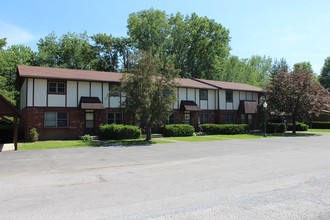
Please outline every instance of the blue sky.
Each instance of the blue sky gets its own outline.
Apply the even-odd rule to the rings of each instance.
[[[0,0],[0,38],[6,37],[8,44],[23,44],[36,49],[36,44],[40,38],[44,37],[53,31],[59,36],[70,31],[78,33],[85,31],[90,35],[98,33],[106,33],[115,36],[126,36],[127,28],[127,20],[130,13],[152,8],[163,10],[168,14],[179,12],[185,15],[195,12],[200,16],[205,16],[218,22],[230,30],[231,43],[231,54],[245,59],[253,55],[264,55],[274,58],[285,58],[291,66],[295,63],[303,61],[310,61],[315,72],[319,73],[326,57],[330,56],[330,4],[330,0],[230,0],[124,0],[96,0],[92,1],[82,0],[59,0],[55,1],[35,0]]]

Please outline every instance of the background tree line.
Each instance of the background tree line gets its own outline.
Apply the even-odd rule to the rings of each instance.
[[[200,17],[195,13],[185,16],[179,13],[168,15],[163,11],[151,9],[129,14],[127,30],[128,37],[114,37],[110,34],[99,33],[90,36],[86,32],[80,33],[68,33],[58,36],[53,32],[38,41],[36,52],[24,45],[13,45],[6,48],[6,39],[0,39],[0,93],[14,103],[18,95],[16,78],[17,74],[17,65],[28,65],[105,71],[114,72],[132,72],[135,64],[133,57],[143,51],[148,51],[161,62],[164,67],[170,65],[179,71],[179,76],[187,78],[199,78],[246,83],[265,88],[270,79],[282,68],[289,70],[290,68],[285,59],[273,59],[269,57],[256,55],[249,58],[240,58],[230,54],[230,41],[229,30],[213,20],[206,17]],[[327,58],[319,81],[329,89],[330,58]],[[306,68],[309,72],[313,72],[310,62],[303,62],[294,65],[293,69],[298,68]]]

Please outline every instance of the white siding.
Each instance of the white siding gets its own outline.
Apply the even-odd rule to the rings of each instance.
[[[92,82],[91,85],[91,96],[94,97],[98,97],[102,102],[102,83],[96,82]]]
[[[78,100],[80,100],[80,97],[89,97],[90,95],[90,90],[89,92],[90,86],[89,87],[90,83],[88,82],[84,82],[80,81],[79,83],[78,81]]]
[[[252,100],[252,92],[247,92],[247,95],[246,100]]]
[[[226,110],[226,97],[225,90],[218,90],[219,92],[219,96],[220,110]]]
[[[27,95],[27,106],[33,106],[33,79],[27,79],[27,84],[28,88]]]
[[[240,100],[239,95],[239,91],[233,91],[233,110],[238,110],[239,106],[239,100],[240,102],[239,98]]]
[[[179,105],[178,92],[179,89],[177,87],[175,90],[175,95],[176,99],[175,97],[175,102],[173,106],[173,109],[179,109]]]
[[[196,98],[195,103],[199,106],[200,97],[199,96],[199,89],[196,89]]]
[[[195,89],[188,89],[188,100],[196,101],[195,98]]]
[[[226,109],[229,110],[234,110],[233,105],[233,103],[228,103],[230,102],[226,103]]]
[[[179,100],[181,103],[181,100],[187,100],[186,97],[187,99],[186,92],[186,88],[179,88]]]
[[[108,97],[109,89],[109,83],[103,83],[103,96],[104,96],[102,101],[105,107],[108,107],[109,105],[109,95]]]
[[[47,97],[47,80],[45,79],[35,79],[34,83],[35,83],[34,87],[35,91],[34,92],[34,106],[41,107],[46,107]]]
[[[65,95],[50,95],[52,94],[48,95],[48,106],[51,107],[65,107]]]
[[[215,110],[216,108],[216,103],[215,94],[216,90],[208,90],[208,109],[211,110]]]
[[[77,81],[67,81],[67,107],[78,107],[76,106],[80,103],[77,103],[81,100],[77,99]]]
[[[200,106],[198,106],[202,109],[207,110],[208,101],[206,100],[201,100],[200,102]]]
[[[244,91],[240,91],[240,100],[246,100],[246,92]]]
[[[25,102],[27,101],[26,98],[26,79],[24,79],[22,85],[20,93],[20,109],[21,109],[25,108],[27,103]]]

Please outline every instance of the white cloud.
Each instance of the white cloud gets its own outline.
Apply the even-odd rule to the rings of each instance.
[[[7,40],[7,46],[9,46],[15,44],[24,44],[29,42],[35,40],[35,36],[31,33],[28,31],[24,29],[14,25],[0,20],[0,38],[6,38]]]

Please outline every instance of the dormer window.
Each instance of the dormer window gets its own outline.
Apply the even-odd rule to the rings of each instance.
[[[48,93],[51,94],[65,94],[66,92],[66,83],[62,81],[48,81]]]

